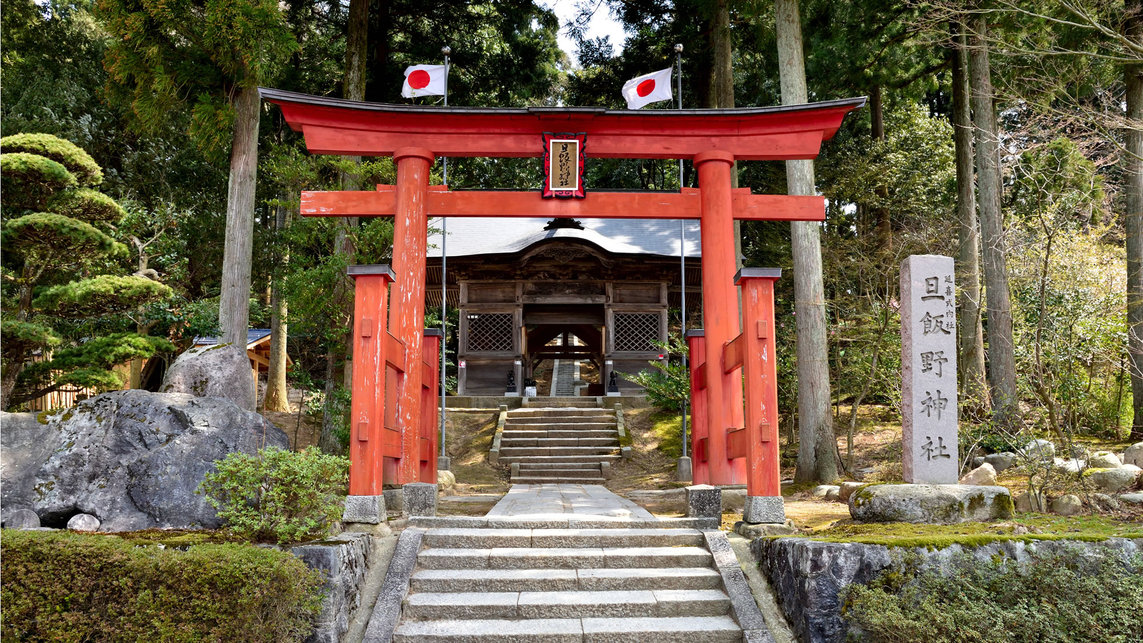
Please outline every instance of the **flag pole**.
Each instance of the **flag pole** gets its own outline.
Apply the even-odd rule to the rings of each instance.
[[[441,224],[442,235],[441,248],[441,292],[442,296],[441,309],[441,338],[439,379],[440,383],[440,417],[439,436],[440,450],[438,464],[438,470],[443,463],[446,471],[452,467],[447,458],[445,448],[446,436],[446,370],[447,334],[447,218],[442,217]],[[444,106],[448,107],[448,77],[451,48],[446,45],[440,50],[444,57],[445,74],[444,79]],[[442,157],[442,183],[447,189],[448,181],[448,172],[447,157]]]
[[[680,219],[680,282],[681,304],[681,331],[682,341],[685,342],[687,321],[686,306],[686,292],[685,233],[686,219]],[[676,54],[677,77],[677,93],[678,109],[682,111],[682,74],[681,57],[684,47],[680,42],[673,47]],[[688,399],[684,399],[682,406],[682,457],[686,458],[688,454],[688,416],[689,394]],[[680,193],[684,186],[684,159],[679,158],[679,169]],[[684,353],[683,358],[684,372],[687,372],[688,357]]]

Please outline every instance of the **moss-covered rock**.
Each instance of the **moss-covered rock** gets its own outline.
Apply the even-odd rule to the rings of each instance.
[[[851,516],[861,522],[902,522],[943,524],[1007,518],[1012,516],[1013,506],[1008,490],[998,486],[940,485],[903,484],[899,485],[883,484],[864,487],[854,492],[849,501]]]

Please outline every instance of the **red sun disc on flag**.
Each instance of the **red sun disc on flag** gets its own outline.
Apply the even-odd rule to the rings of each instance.
[[[421,89],[427,86],[431,79],[430,74],[424,70],[418,69],[411,72],[407,78],[409,86],[414,89]]]
[[[645,97],[654,91],[656,83],[655,79],[651,78],[643,81],[637,85],[636,92],[639,97]]]

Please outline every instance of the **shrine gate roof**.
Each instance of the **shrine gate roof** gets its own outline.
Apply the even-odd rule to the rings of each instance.
[[[260,87],[261,98],[278,105],[291,128],[302,132],[311,153],[374,156],[390,156],[398,148],[414,146],[426,149],[439,156],[528,157],[541,156],[540,135],[544,132],[587,132],[586,156],[604,158],[689,158],[704,152],[717,151],[729,153],[740,160],[783,160],[816,158],[822,142],[834,136],[847,112],[865,105],[864,97],[797,105],[724,109],[660,110],[611,110],[593,107],[543,107],[505,108],[447,107],[366,103]]]
[[[576,219],[584,226],[583,230],[571,228],[543,229],[552,220],[548,218],[524,218],[510,219],[487,217],[454,217],[448,219],[446,249],[448,258],[480,255],[511,254],[548,240],[577,240],[590,243],[607,252],[619,255],[648,255],[678,258],[679,254],[680,230],[679,221],[670,219]],[[699,226],[698,220],[687,220],[685,224],[686,232],[686,257],[693,258],[701,257]],[[428,236],[428,258],[441,257],[441,236],[439,231]],[[430,227],[440,229],[440,219],[430,219]]]

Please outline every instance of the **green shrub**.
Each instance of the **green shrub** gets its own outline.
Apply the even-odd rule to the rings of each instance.
[[[648,401],[657,408],[664,411],[680,412],[684,403],[690,399],[690,380],[689,369],[682,363],[688,353],[688,347],[684,338],[674,334],[668,343],[653,341],[653,345],[662,352],[664,359],[649,361],[650,369],[645,369],[636,374],[620,373],[627,379],[643,387]]]
[[[25,153],[42,156],[64,166],[83,185],[98,185],[103,181],[102,169],[87,152],[69,141],[49,134],[37,133],[22,133],[0,138],[0,148],[5,153]]]
[[[96,641],[264,641],[303,640],[312,630],[312,620],[320,610],[322,575],[287,552],[244,544],[201,544],[182,549],[126,540],[115,536],[79,534],[68,532],[29,532],[4,530],[1,543],[3,561],[0,597],[4,605],[2,637],[6,640]]]
[[[919,572],[908,569],[886,573],[867,585],[850,585],[844,592],[842,614],[850,622],[852,639],[854,624],[874,641],[903,642],[925,641],[929,643],[969,641],[1011,642],[1095,641],[1111,643],[1143,640],[1143,561],[1135,560],[1133,569],[1108,556],[1089,556],[1079,551],[1053,555],[1034,555],[1021,565],[1004,556],[983,564],[963,554],[950,561],[948,576],[932,569]]]
[[[294,542],[321,537],[340,518],[348,482],[348,459],[324,454],[313,446],[300,453],[273,448],[261,449],[256,456],[235,452],[216,462],[216,472],[207,474],[199,490],[218,511],[219,517],[236,533],[259,541]]]
[[[77,180],[63,165],[49,159],[33,154],[16,152],[0,154],[0,174],[3,178],[4,186],[4,207],[39,209],[53,193],[60,190],[77,187]]]

